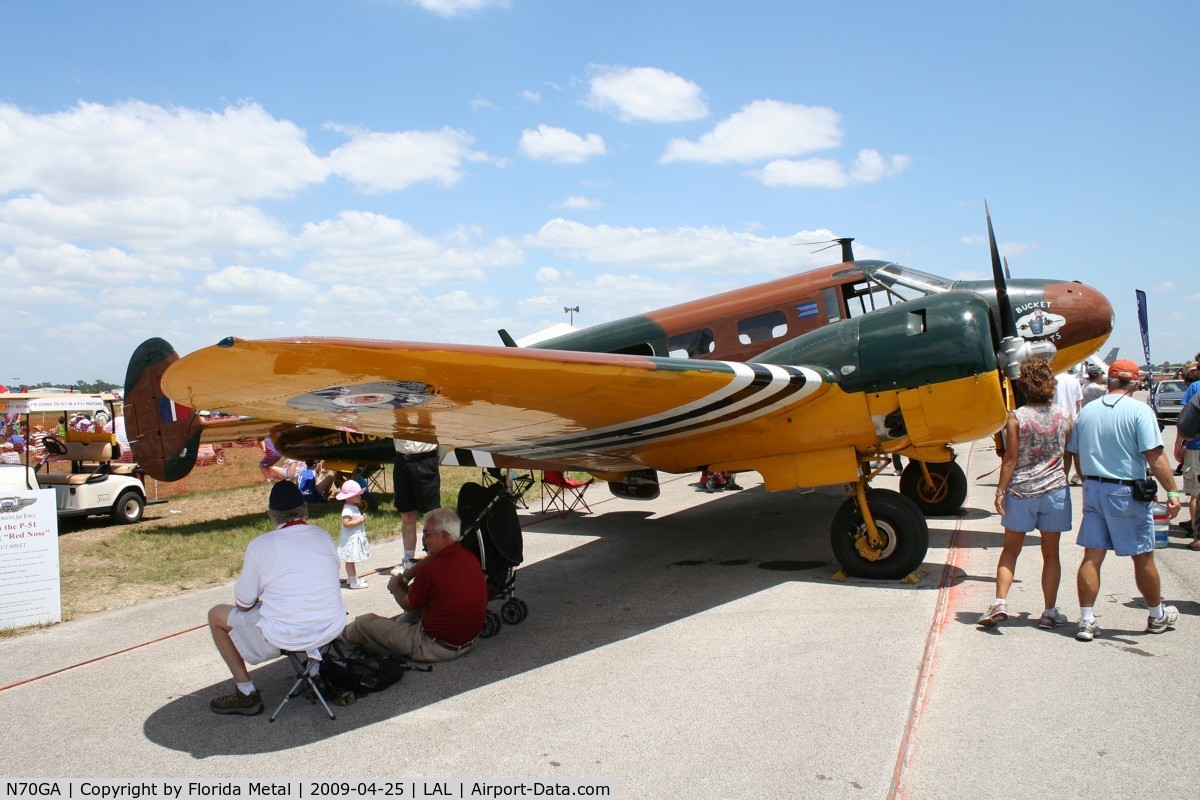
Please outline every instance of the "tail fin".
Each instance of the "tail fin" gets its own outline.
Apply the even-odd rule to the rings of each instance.
[[[134,458],[147,473],[159,480],[170,482],[183,479],[195,465],[201,434],[199,419],[190,408],[176,403],[164,394],[161,387],[162,375],[179,357],[173,347],[162,338],[152,338],[139,345],[130,358],[125,379],[125,399],[124,412],[126,428]]]

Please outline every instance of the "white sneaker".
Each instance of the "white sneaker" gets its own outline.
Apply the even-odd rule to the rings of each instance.
[[[1148,622],[1146,632],[1157,634],[1162,633],[1173,627],[1179,618],[1179,614],[1177,608],[1173,606],[1164,606],[1164,616],[1156,620],[1153,616],[1148,617]]]
[[[994,602],[984,614],[979,619],[977,624],[983,627],[991,628],[1008,619],[1008,609],[1005,601],[998,600]]]
[[[1093,641],[1094,637],[1100,634],[1100,628],[1096,622],[1089,623],[1082,620],[1078,624],[1078,629],[1075,637],[1078,641],[1089,642]]]
[[[348,580],[347,584],[347,588],[352,589],[364,589],[368,588],[368,583],[366,579],[356,577]]]

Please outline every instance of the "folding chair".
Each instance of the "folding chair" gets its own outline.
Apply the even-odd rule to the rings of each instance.
[[[387,473],[380,465],[368,465],[363,468],[362,476],[367,480],[368,484],[367,488],[371,491],[382,493],[387,491],[386,483]]]
[[[285,656],[294,671],[296,679],[290,690],[277,707],[269,719],[273,723],[288,701],[303,692],[307,692],[311,704],[320,703],[331,720],[335,720],[335,715],[326,701],[314,679],[318,674],[321,661],[310,659],[306,651],[292,651],[281,649],[281,654]],[[323,657],[331,651],[339,657],[343,657],[336,638],[318,648]]]
[[[496,483],[503,483],[507,492],[515,504],[527,509],[528,505],[524,498],[525,494],[534,486],[535,480],[532,470],[521,472],[493,467],[483,469],[481,475],[481,485],[485,487],[491,486]]]
[[[594,477],[585,482],[581,482],[573,478],[567,473],[559,471],[544,471],[542,477],[543,493],[542,497],[543,501],[542,511],[558,508],[560,516],[564,516],[582,505],[588,514],[592,512],[584,497],[586,490],[595,481]]]

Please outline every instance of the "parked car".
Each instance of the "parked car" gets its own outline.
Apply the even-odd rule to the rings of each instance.
[[[1154,404],[1160,422],[1176,423],[1182,409],[1182,401],[1186,386],[1185,380],[1171,379],[1156,383],[1154,389]]]

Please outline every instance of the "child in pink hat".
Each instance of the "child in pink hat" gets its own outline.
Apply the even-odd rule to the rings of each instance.
[[[365,528],[366,511],[363,505],[364,488],[354,479],[347,478],[335,498],[345,503],[341,513],[341,533],[338,549],[339,558],[344,562],[347,575],[347,589],[363,589],[368,587],[367,581],[357,576],[357,563],[369,559],[369,546]]]

